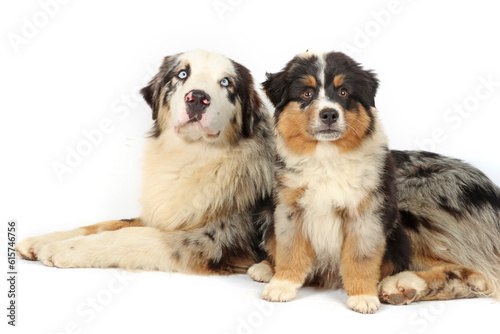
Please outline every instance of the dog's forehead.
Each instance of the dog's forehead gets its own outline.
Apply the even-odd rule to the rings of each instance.
[[[318,69],[323,70],[331,70],[340,69],[353,62],[348,56],[339,52],[316,52],[306,51],[296,55],[295,60],[296,63],[305,65],[307,63],[311,65],[315,65]]]
[[[290,71],[301,73],[303,76],[302,80],[313,74],[319,80],[318,84],[326,84],[333,82],[335,87],[342,86],[349,79],[350,75],[349,68],[352,68],[354,62],[347,56],[338,52],[316,52],[306,51],[297,55],[295,59],[295,64],[291,66]]]
[[[184,66],[189,66],[193,74],[198,73],[207,73],[212,74],[215,76],[225,75],[224,74],[233,76],[236,74],[234,66],[232,61],[228,58],[221,54],[214,52],[210,52],[203,50],[192,50],[194,51],[189,51],[180,55],[179,59],[183,67]]]
[[[303,76],[312,76],[320,82],[324,72],[326,65],[324,58],[324,53],[307,51],[297,54],[294,58],[290,63],[288,67],[289,78],[296,79],[302,79]]]

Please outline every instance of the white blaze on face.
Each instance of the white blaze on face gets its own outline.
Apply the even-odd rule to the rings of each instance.
[[[192,140],[196,140],[202,137],[208,140],[214,140],[222,133],[229,124],[231,118],[235,115],[237,106],[229,101],[228,94],[228,88],[221,84],[221,80],[227,78],[234,80],[236,73],[232,62],[227,58],[220,54],[207,52],[202,50],[194,50],[183,54],[179,56],[179,71],[186,67],[189,67],[189,74],[187,78],[183,80],[179,79],[176,72],[173,80],[178,82],[179,86],[170,98],[170,111],[172,116],[174,128],[179,135],[188,137]],[[197,90],[202,91],[210,97],[210,102],[198,121],[193,121],[189,116],[185,99],[186,95],[193,90]]]
[[[333,101],[326,96],[325,89],[325,73],[326,63],[324,58],[324,54],[315,54],[318,58],[319,64],[318,77],[320,80],[320,85],[316,88],[319,89],[318,94],[316,98],[316,107],[317,109],[313,118],[312,119],[312,127],[315,129],[320,129],[325,127],[325,125],[321,119],[320,116],[321,111],[325,109],[335,109],[338,113],[338,118],[333,127],[340,132],[336,135],[323,135],[319,133],[315,135],[315,139],[322,141],[329,141],[338,139],[341,135],[346,129],[346,125],[344,111],[341,105],[337,102]]]

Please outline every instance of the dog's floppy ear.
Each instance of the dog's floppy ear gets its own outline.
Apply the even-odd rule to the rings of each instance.
[[[156,120],[158,116],[159,106],[159,97],[161,90],[159,82],[160,72],[158,72],[149,83],[149,84],[140,90],[141,94],[152,110],[152,116],[153,120]]]
[[[379,81],[376,75],[373,71],[369,70],[363,70],[363,76],[364,82],[367,87],[367,91],[368,95],[364,97],[368,102],[371,107],[375,107],[375,98],[379,85]]]
[[[160,106],[160,99],[161,91],[164,85],[171,79],[176,66],[176,61],[175,63],[176,56],[168,56],[164,58],[162,64],[159,69],[159,71],[152,79],[147,86],[141,89],[141,94],[152,110],[152,116],[153,120],[157,120]]]
[[[287,92],[288,88],[288,83],[286,79],[286,71],[284,70],[277,73],[266,73],[266,81],[262,82],[262,87],[271,102],[277,110],[281,109],[286,101]]]
[[[253,77],[248,69],[239,63],[232,61],[237,73],[238,78],[235,83],[235,91],[239,96],[241,101],[242,115],[242,133],[243,137],[247,138],[252,136],[256,126],[264,116],[264,107],[262,101],[254,87]]]

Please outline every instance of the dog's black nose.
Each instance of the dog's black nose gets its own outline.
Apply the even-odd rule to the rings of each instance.
[[[320,113],[319,115],[321,119],[325,124],[330,125],[334,124],[337,120],[339,115],[338,113],[339,112],[334,109],[323,109]]]
[[[185,95],[185,102],[187,106],[187,111],[190,118],[201,118],[201,114],[205,112],[207,107],[210,105],[210,96],[205,92],[201,90],[192,90]]]

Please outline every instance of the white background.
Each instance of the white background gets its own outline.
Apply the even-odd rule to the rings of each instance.
[[[308,49],[318,51],[345,50],[366,67],[378,71],[381,85],[376,102],[393,148],[418,149],[423,147],[468,161],[480,168],[499,185],[500,181],[500,157],[498,150],[500,95],[500,59],[498,10],[493,1],[420,1],[400,0],[395,7],[390,0],[368,1],[272,1],[266,0],[148,1],[68,1],[54,6],[55,0],[2,1],[0,12],[2,31],[0,120],[1,170],[0,207],[2,268],[6,268],[6,221],[17,218],[19,231],[18,238],[72,228],[114,218],[130,218],[139,215],[140,161],[144,135],[151,126],[150,110],[144,102],[137,102],[137,89],[149,80],[164,56],[195,48],[202,48],[223,53],[251,69],[257,82],[263,82],[265,71],[278,72],[294,54]],[[295,301],[280,305],[260,302],[261,286],[244,275],[228,277],[200,277],[163,273],[135,273],[88,269],[60,270],[25,261],[19,261],[18,304],[18,328],[8,328],[8,333],[121,333],[136,332],[167,333],[242,333],[329,332],[438,333],[455,331],[496,332],[500,304],[488,299],[420,303],[404,307],[383,305],[376,315],[363,316],[347,310],[345,293],[302,289]],[[87,140],[84,133],[97,128],[107,118],[112,127],[73,168],[59,179],[53,169],[54,162],[64,164],[69,151]],[[1,278],[2,327],[6,328],[6,280]],[[491,80],[497,84],[486,88],[482,80]],[[465,111],[463,115],[456,113],[457,107]]]

